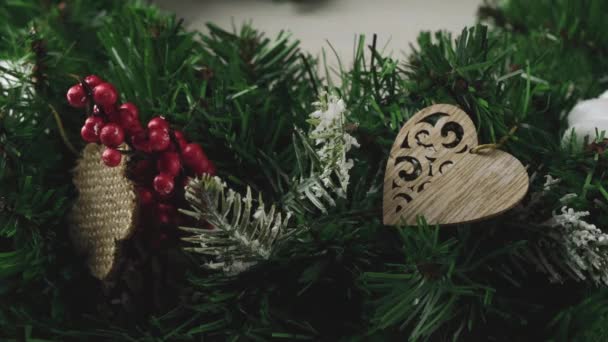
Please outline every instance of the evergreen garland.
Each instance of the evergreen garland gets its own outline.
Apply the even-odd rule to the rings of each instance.
[[[562,144],[566,113],[580,100],[596,97],[607,88],[608,38],[603,32],[608,4],[603,0],[509,1],[480,7],[480,24],[463,30],[456,38],[445,32],[421,32],[416,50],[403,61],[384,54],[376,47],[376,38],[358,37],[353,64],[336,71],[298,49],[298,42],[285,33],[271,39],[247,25],[231,33],[211,24],[207,33],[188,32],[176,18],[140,1],[103,0],[43,1],[12,0],[0,3],[0,172],[0,337],[11,341],[36,340],[188,341],[193,340],[497,340],[606,340],[604,282],[566,270],[571,257],[543,243],[553,236],[588,230],[600,239],[608,226],[607,153]],[[169,264],[170,273],[122,280],[110,291],[90,276],[68,239],[66,216],[76,196],[70,173],[77,158],[69,146],[84,147],[78,135],[83,116],[66,104],[64,93],[74,81],[74,75],[101,74],[139,107],[144,120],[161,112],[192,139],[204,145],[224,181],[236,192],[263,194],[264,201],[286,207],[299,204],[304,210],[293,210],[292,224],[308,228],[276,249],[268,258],[235,275],[201,268],[209,259],[177,247],[144,264]],[[385,227],[381,224],[382,180],[388,152],[400,127],[412,114],[433,103],[454,103],[471,115],[479,132],[480,143],[496,142],[515,126],[519,128],[504,147],[529,168],[532,189],[521,206],[491,220],[448,228],[428,227],[422,220],[417,227]],[[347,130],[361,145],[348,153],[353,160],[348,190],[321,213],[293,190],[294,182],[309,176],[310,168],[298,166],[299,130],[306,130],[315,99],[325,90],[342,98],[354,125]],[[546,174],[561,181],[547,185]]]

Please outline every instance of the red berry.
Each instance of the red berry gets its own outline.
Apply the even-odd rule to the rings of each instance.
[[[99,137],[101,131],[105,124],[104,120],[100,117],[96,116],[89,116],[85,121],[85,122],[84,126],[90,129],[92,129],[97,138]]]
[[[144,130],[139,122],[140,121],[136,121],[131,127],[125,128],[125,130],[128,134],[132,136],[140,133],[144,131]]]
[[[106,165],[110,167],[114,167],[120,164],[122,156],[120,152],[118,150],[111,148],[106,148],[102,154],[102,160]]]
[[[152,129],[158,129],[169,130],[169,125],[166,120],[162,117],[158,116],[153,118],[148,122],[147,128],[151,130]]]
[[[170,142],[170,137],[168,131],[160,128],[149,129],[148,135],[150,144],[150,149],[153,151],[162,151],[166,150],[169,146],[171,141]]]
[[[97,135],[92,127],[87,127],[86,124],[81,128],[81,136],[83,140],[90,143],[97,142],[98,140],[98,135]]]
[[[149,243],[150,247],[153,249],[157,250],[163,247],[163,245],[168,238],[167,234],[163,232],[161,232],[150,238]],[[159,214],[159,221],[161,221],[160,216]]]
[[[185,147],[182,152],[182,156],[184,160],[188,162],[200,159],[202,157],[203,153],[201,146],[195,143],[190,143],[185,146]]]
[[[94,105],[93,108],[93,115],[98,116],[103,116],[104,114],[100,107],[98,105]]]
[[[177,144],[172,141],[170,141],[169,147],[165,150],[168,152],[176,152],[178,151]]]
[[[174,187],[174,181],[172,176],[165,174],[161,173],[154,178],[153,183],[154,188],[159,194],[163,195],[167,195],[171,193],[173,191]]]
[[[173,222],[173,218],[170,215],[170,214],[162,212],[158,212],[157,214],[157,218],[159,223],[164,225],[168,225],[172,223]],[[166,234],[162,232],[160,236],[161,244],[163,240],[166,240]]]
[[[136,180],[140,183],[151,184],[156,171],[152,164],[149,160],[143,159],[145,160],[140,160],[135,163],[131,170],[132,176]]]
[[[85,126],[89,127],[93,127],[97,126],[102,125],[105,123],[103,119],[103,118],[96,116],[89,116],[85,121]]]
[[[130,132],[133,127],[140,126],[139,122],[136,116],[130,111],[123,108],[122,107],[119,111],[119,122],[122,127],[126,130]]]
[[[175,130],[174,133],[174,137],[180,148],[180,150],[182,150],[186,147],[187,143],[187,142],[184,135],[181,131],[177,130]]]
[[[171,224],[175,222],[175,220],[177,212],[174,206],[173,206],[169,204],[159,203],[157,206],[156,210],[158,217],[158,221],[162,224]]]
[[[105,113],[108,119],[108,121],[119,124],[120,126],[120,114],[116,105],[106,105],[108,106],[103,106],[103,110]]]
[[[116,147],[124,142],[124,132],[122,128],[117,124],[113,123],[109,123],[103,127],[99,136],[101,143],[109,147]]]
[[[118,113],[108,113],[107,116],[109,122],[117,124],[120,126],[120,115],[119,117]]]
[[[137,107],[135,104],[129,102],[122,104],[119,108],[119,112],[128,111],[137,119],[139,118],[139,112]]]
[[[197,176],[199,176],[206,173],[210,175],[211,164],[209,160],[205,157],[204,159],[201,159],[191,166],[192,169]]]
[[[151,160],[144,159],[136,162],[133,171],[135,175],[141,175],[148,172],[150,169],[152,165],[150,161]]]
[[[157,213],[158,217],[158,221],[162,224],[167,225],[171,223],[172,222],[172,218],[170,215],[170,214],[163,212],[159,212]],[[166,234],[162,233],[163,235],[160,235],[162,236],[164,235],[166,238]],[[161,241],[165,239],[163,238],[161,238]]]
[[[112,84],[106,82],[98,85],[93,89],[93,96],[95,103],[104,107],[109,106],[115,104],[118,98],[118,94],[116,90]]]
[[[150,145],[150,143],[147,132],[145,130],[141,130],[133,135],[131,139],[134,148],[137,150],[147,153],[151,152]]]
[[[190,143],[185,146],[182,150],[182,157],[186,165],[193,167],[198,164],[203,160],[207,158],[200,145],[194,143]]]
[[[148,206],[154,203],[154,195],[150,190],[146,188],[141,187],[138,189],[139,199],[139,200],[142,206]]]
[[[109,122],[118,123],[119,123],[119,115],[117,111],[116,110],[115,106],[106,106],[102,108],[102,106],[98,105],[94,105],[93,108],[93,115],[106,118]]]
[[[174,152],[166,152],[162,154],[157,163],[157,167],[159,172],[167,174],[174,177],[179,174],[181,168],[181,164],[180,159],[178,154]]]
[[[216,175],[217,171],[217,170],[213,162],[209,161],[209,166],[207,172],[207,173],[212,176]]]
[[[178,140],[184,140],[184,141],[186,140],[184,134],[179,130],[174,130],[173,133],[177,141]]]
[[[73,107],[78,108],[82,108],[86,106],[87,102],[87,96],[85,90],[81,84],[76,84],[70,88],[67,92],[66,97],[69,104]]]
[[[101,78],[95,75],[89,75],[84,78],[84,82],[92,89],[96,87],[98,85],[104,82]]]

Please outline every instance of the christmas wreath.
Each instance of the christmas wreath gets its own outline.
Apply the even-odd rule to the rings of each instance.
[[[608,313],[608,203],[607,100],[608,39],[601,33],[608,4],[601,0],[509,1],[479,7],[479,24],[465,29],[455,38],[446,32],[420,33],[415,51],[401,60],[380,51],[376,37],[358,36],[352,66],[335,70],[298,48],[298,42],[285,32],[271,39],[247,24],[230,32],[209,23],[206,33],[188,31],[176,17],[140,1],[11,1],[0,3],[0,193],[0,336],[6,341],[98,341],[442,340],[606,340]],[[491,175],[502,187],[471,188],[469,180]],[[478,198],[472,209],[456,194],[464,189]],[[487,170],[483,160],[499,156],[509,162]],[[426,198],[415,214],[400,213],[420,198]],[[511,192],[511,202],[493,208]],[[493,209],[471,217],[470,210]],[[402,151],[415,148],[417,159]]]

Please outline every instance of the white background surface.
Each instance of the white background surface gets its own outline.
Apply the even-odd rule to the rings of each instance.
[[[253,26],[271,37],[276,36],[282,29],[292,32],[294,37],[300,40],[303,49],[317,56],[323,48],[329,51],[327,41],[331,42],[344,62],[348,64],[352,59],[355,34],[366,34],[370,42],[373,33],[378,33],[378,47],[387,46],[386,52],[392,52],[394,57],[402,57],[401,54],[410,51],[409,44],[414,44],[420,31],[446,29],[457,34],[466,26],[474,25],[476,20],[476,10],[483,0],[283,0],[279,1],[265,0],[154,0],[161,8],[176,12],[178,16],[184,18],[189,29],[204,30],[205,23],[212,22],[224,28],[230,29],[233,23],[238,27],[245,22],[251,22]]]

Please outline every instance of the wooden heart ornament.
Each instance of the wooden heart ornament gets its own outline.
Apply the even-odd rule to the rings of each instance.
[[[471,222],[494,216],[509,210],[522,200],[528,189],[529,179],[525,168],[515,157],[503,151],[496,149],[486,152],[471,153],[471,150],[478,145],[476,129],[468,115],[457,107],[445,104],[438,104],[426,108],[415,114],[401,129],[391,149],[384,180],[383,219],[385,225],[396,225],[400,224],[415,225],[418,216],[423,216],[429,224],[453,224]]]

